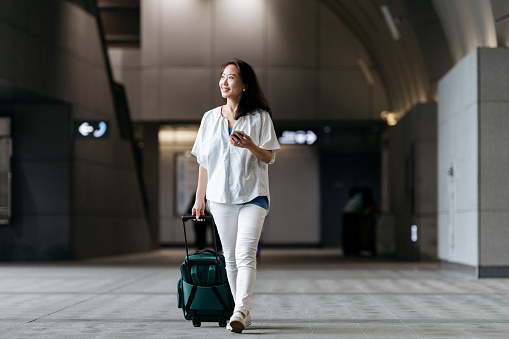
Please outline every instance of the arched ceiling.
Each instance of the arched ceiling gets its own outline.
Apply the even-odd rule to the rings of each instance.
[[[492,10],[492,1],[488,0],[448,0],[450,1],[433,0],[433,3],[441,19],[453,58],[455,62],[460,60],[473,49],[477,47],[497,47],[497,34],[495,24],[494,12]]]
[[[369,63],[373,71],[377,72],[385,87],[392,117],[397,120],[418,103],[436,101],[436,87],[438,82],[449,69],[473,48],[480,47],[496,47],[497,43],[502,46],[509,46],[509,1],[505,0],[318,0],[329,8],[341,21],[347,25],[369,53],[371,59]],[[139,9],[139,0],[98,0],[99,8],[103,10],[113,9],[116,14],[119,8]],[[387,14],[392,19],[400,37],[394,39],[386,19]],[[69,0],[81,3],[88,0]],[[385,17],[383,7],[387,9]]]
[[[363,44],[370,55],[374,71],[378,72],[386,88],[391,110],[397,120],[416,104],[435,100],[435,83],[450,67],[452,63],[440,24],[430,0],[415,0],[411,1],[399,0],[322,0],[326,5],[347,25]],[[383,13],[382,6],[386,6],[392,17],[396,28],[399,32],[399,38],[393,36]],[[436,44],[430,44],[431,41],[438,42],[442,50],[438,54]]]

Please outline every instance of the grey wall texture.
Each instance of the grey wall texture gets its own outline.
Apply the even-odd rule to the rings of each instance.
[[[19,88],[34,95],[34,105],[44,101],[65,103],[65,109],[49,106],[40,108],[24,106],[7,114],[12,114],[16,144],[14,158],[18,160],[15,182],[19,182],[16,201],[24,209],[15,216],[22,226],[11,233],[11,237],[4,239],[6,249],[20,241],[24,243],[10,252],[2,251],[4,259],[31,259],[76,258],[133,252],[151,249],[157,242],[146,221],[130,142],[121,138],[116,118],[108,75],[96,18],[81,7],[71,2],[57,0],[41,1],[7,1],[0,3],[0,49],[2,53],[0,64],[0,78],[2,82],[2,101],[15,105],[26,98],[17,94]],[[73,121],[79,119],[109,121],[111,125],[110,138],[102,141],[73,139],[72,132]],[[55,136],[43,135],[44,126],[54,125]],[[30,248],[40,246],[34,253]]]

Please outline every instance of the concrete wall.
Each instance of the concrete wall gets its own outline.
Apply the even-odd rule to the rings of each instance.
[[[282,145],[282,149],[276,157],[276,162],[269,167],[269,173],[271,197],[271,209],[264,225],[263,238],[263,244],[282,245],[317,245],[321,242],[320,235],[320,225],[321,217],[320,213],[321,199],[320,190],[319,149],[317,145],[312,146],[304,145]]]
[[[441,81],[439,85],[439,97],[438,120],[439,131],[438,138],[439,151],[438,166],[438,198],[439,230],[438,253],[440,259],[470,266],[477,266],[478,262],[479,241],[478,232],[479,223],[478,198],[478,159],[479,155],[478,142],[478,70],[477,66],[478,58],[478,51],[474,50],[456,65]],[[452,169],[453,173],[447,174]]]
[[[509,181],[509,172],[505,170],[509,164],[508,132],[509,128],[509,86],[506,79],[509,74],[509,51],[503,47],[499,49],[480,49],[478,59],[479,75],[479,156],[478,160],[479,172],[479,220],[480,224],[479,237],[479,255],[480,275],[502,274],[509,277],[509,253],[507,249],[506,240],[509,236],[509,204],[509,190],[506,185]],[[500,266],[500,272],[496,272]]]
[[[116,77],[125,83],[133,112],[133,119],[137,121],[199,121],[204,112],[222,103],[218,88],[219,68],[222,63],[234,57],[242,58],[254,66],[273,109],[275,120],[346,120],[379,120],[380,111],[388,109],[384,88],[367,53],[351,31],[325,6],[319,0],[251,0],[247,1],[225,0],[202,1],[196,0],[143,0],[141,4],[142,25],[141,29],[142,43],[140,51],[124,49],[111,49],[110,54]],[[371,70],[374,80],[373,86],[369,85],[359,66],[358,59],[363,59]]]
[[[71,254],[72,188],[72,150],[70,122],[72,116],[70,106],[63,104],[28,104],[0,105],[0,114],[11,118],[13,149],[13,156],[11,160],[12,182],[12,216],[10,224],[0,226],[0,260],[33,260],[69,259]]]
[[[384,166],[383,175],[386,201],[382,208],[382,217],[379,225],[378,234],[389,233],[393,232],[392,247],[390,243],[391,238],[386,235],[380,237],[385,243],[380,246],[381,254],[393,254],[400,259],[409,260],[436,260],[437,223],[436,206],[436,168],[437,164],[436,133],[436,104],[425,104],[414,107],[396,126],[386,129],[382,141],[387,164]],[[418,230],[416,243],[411,240],[411,225],[416,225]],[[393,253],[382,253],[387,248],[392,249]]]
[[[508,156],[506,147],[509,118],[506,113],[509,107],[508,87],[506,81],[509,68],[509,52],[505,49],[477,49],[469,54],[449,72],[439,85],[440,100],[439,109],[439,164],[438,169],[439,191],[439,258],[448,263],[457,264],[472,268],[478,276],[509,276],[509,253],[505,244],[509,231],[507,220],[509,209],[506,203],[509,194],[505,184],[509,179],[506,169]],[[455,173],[447,172],[452,167]]]
[[[72,160],[71,196],[67,201],[71,206],[70,228],[69,232],[70,242],[69,252],[60,256],[81,258],[92,256],[130,252],[150,249],[153,242],[145,219],[141,197],[134,167],[134,161],[129,141],[121,139],[114,110],[111,91],[97,24],[95,17],[73,3],[61,0],[35,1],[6,0],[0,3],[0,78],[5,87],[20,88],[41,98],[63,102],[71,107],[66,131],[58,131],[69,138],[73,119],[103,119],[111,122],[110,139],[104,141],[94,140],[71,140]],[[61,185],[60,178],[55,175],[50,183],[42,183],[47,177],[37,176],[30,178],[44,187]],[[40,253],[34,256],[26,255],[27,259],[48,259],[51,255],[47,253]],[[33,152],[40,146],[40,142],[28,136]],[[38,192],[39,197],[46,197],[51,201],[51,189]],[[29,221],[23,228],[29,229],[32,225]],[[41,120],[45,112],[40,110]]]

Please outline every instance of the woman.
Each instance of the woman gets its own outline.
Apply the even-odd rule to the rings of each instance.
[[[269,209],[268,165],[275,161],[275,153],[280,150],[271,118],[271,111],[259,85],[256,75],[250,65],[241,60],[235,59],[222,65],[219,86],[225,104],[204,114],[192,152],[197,158],[199,165],[199,176],[195,202],[191,214],[198,217],[205,214],[205,194],[210,205],[210,210],[215,220],[223,248],[228,278],[235,302],[235,308],[227,328],[234,332],[240,333],[252,323],[248,308],[256,277],[256,252],[264,221]]]

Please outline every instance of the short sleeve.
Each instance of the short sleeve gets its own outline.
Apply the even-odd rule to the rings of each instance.
[[[208,167],[207,163],[207,159],[205,149],[206,143],[205,145],[206,136],[205,136],[207,128],[206,118],[206,114],[202,119],[198,132],[196,139],[191,152],[197,159],[198,164],[207,169]]]
[[[267,112],[261,112],[261,120],[260,143],[259,147],[263,149],[272,151],[272,158],[269,164],[271,164],[275,162],[276,153],[281,150],[280,145],[277,138],[272,120],[270,116]]]

